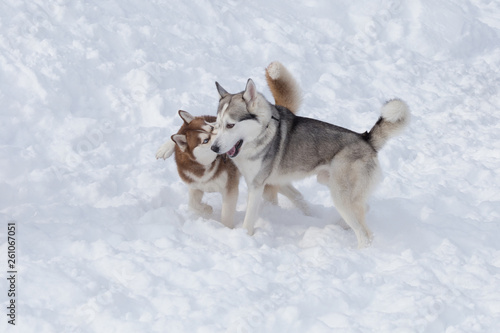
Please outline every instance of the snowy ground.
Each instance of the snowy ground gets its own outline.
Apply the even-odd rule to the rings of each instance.
[[[0,204],[2,273],[0,331],[9,332],[500,332],[500,62],[500,2],[485,0],[346,1],[307,0],[296,6],[287,1],[138,1],[9,0],[0,2]],[[215,113],[218,97],[213,81],[218,81],[230,92],[241,91],[250,76],[268,97],[263,69],[272,60],[280,60],[296,76],[305,94],[301,114],[364,132],[378,119],[381,102],[396,96],[406,100],[412,109],[412,125],[402,136],[391,141],[379,155],[385,177],[370,202],[368,222],[375,235],[372,247],[358,251],[354,234],[334,222],[339,218],[326,189],[310,178],[296,184],[314,209],[315,217],[306,217],[283,198],[280,207],[264,206],[253,237],[249,237],[241,227],[245,209],[246,186],[241,181],[236,230],[225,229],[218,221],[222,202],[216,193],[205,198],[215,209],[214,219],[203,219],[188,211],[186,186],[179,180],[173,160],[156,161],[155,150],[182,124],[175,112],[182,108],[196,115]],[[7,324],[7,222],[17,222],[16,327]]]

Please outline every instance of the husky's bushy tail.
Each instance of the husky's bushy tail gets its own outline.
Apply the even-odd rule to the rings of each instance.
[[[273,61],[266,69],[265,74],[268,85],[275,100],[275,104],[278,105],[283,106],[290,110],[292,113],[297,114],[302,101],[302,96],[300,88],[292,74],[278,61]]]
[[[380,150],[390,138],[398,134],[408,125],[410,117],[409,109],[406,103],[399,99],[394,99],[385,103],[382,107],[381,112],[381,116],[377,122],[373,127],[366,135],[369,142],[376,151]]]

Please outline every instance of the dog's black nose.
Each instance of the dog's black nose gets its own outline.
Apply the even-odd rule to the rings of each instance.
[[[219,153],[219,146],[215,145],[212,145],[211,148],[211,150],[215,152],[215,153]]]

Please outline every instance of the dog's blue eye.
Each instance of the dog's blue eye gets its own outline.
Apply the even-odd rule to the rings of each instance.
[[[207,144],[209,141],[208,137],[207,139],[203,140],[203,144]]]
[[[235,124],[226,124],[226,128],[230,129],[233,128]]]

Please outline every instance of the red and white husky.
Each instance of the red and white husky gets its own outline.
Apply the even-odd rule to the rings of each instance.
[[[202,202],[204,192],[218,192],[222,194],[222,207],[221,222],[232,229],[238,196],[240,173],[234,163],[229,159],[212,151],[211,147],[216,134],[212,125],[216,120],[216,116],[194,116],[187,112],[182,110],[178,113],[184,122],[177,134],[171,136],[171,140],[163,144],[156,153],[156,158],[168,158],[175,152],[175,159],[179,175],[189,188],[189,207],[202,216],[209,216],[212,212],[212,207]],[[266,69],[266,80],[275,100],[275,104],[283,106],[296,114],[301,103],[301,93],[297,83],[288,70],[280,62],[273,62]],[[309,209],[301,194],[290,184],[276,186],[265,186],[264,197],[276,205],[278,192],[286,196],[299,208],[308,215]]]

